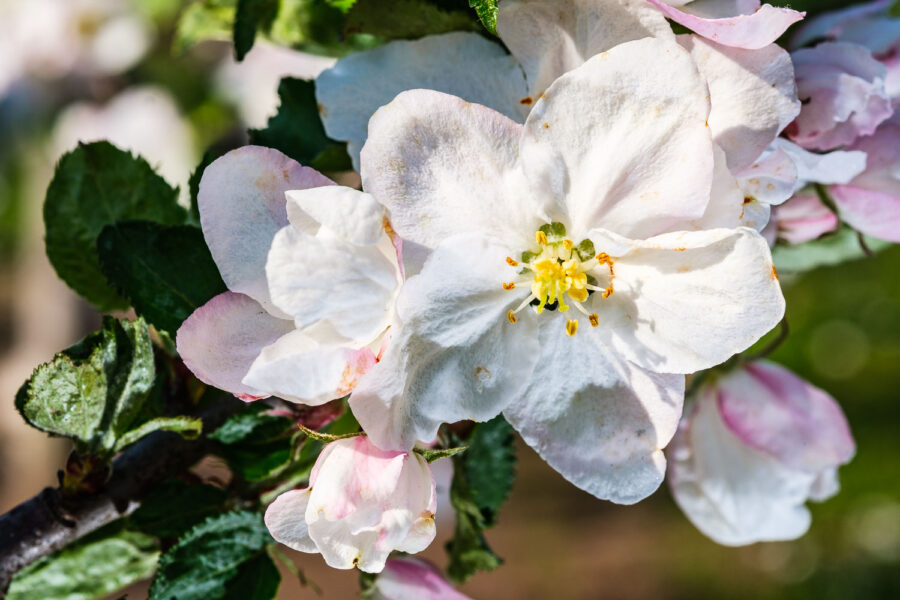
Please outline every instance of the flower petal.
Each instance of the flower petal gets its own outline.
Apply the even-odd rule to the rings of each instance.
[[[318,553],[318,549],[310,538],[305,516],[312,489],[288,491],[277,497],[267,509],[265,515],[265,524],[273,538],[277,541],[295,550],[307,553]]]
[[[348,148],[356,169],[360,169],[359,153],[366,140],[369,120],[379,107],[388,104],[400,92],[413,89],[430,89],[455,95],[472,102],[488,106],[515,120],[523,120],[528,108],[520,102],[528,94],[524,76],[518,64],[500,45],[474,33],[456,32],[430,36],[414,41],[393,41],[374,49],[342,58],[334,67],[322,73],[316,80],[316,93],[326,131],[333,139],[349,141]]]
[[[780,132],[792,122],[800,111],[801,105],[797,95],[793,66],[789,53],[773,44],[754,51],[720,45],[698,36],[685,35],[678,38],[680,44],[689,50],[696,64],[709,86],[711,109],[708,121],[714,140],[726,151],[729,167],[734,170],[746,167],[759,158]]]
[[[790,244],[799,244],[814,240],[829,232],[834,231],[839,225],[837,217],[829,208],[824,205],[816,194],[798,194],[782,205],[776,208],[774,220],[777,224],[777,236]]]
[[[714,389],[702,391],[691,413],[683,421],[667,452],[669,463],[668,478],[674,498],[686,515],[699,530],[720,544],[736,546],[757,542],[794,539],[804,534],[810,526],[811,517],[805,503],[816,478],[814,474],[788,468],[773,457],[745,445],[726,427],[718,411]]]
[[[812,153],[784,138],[780,138],[774,141],[773,147],[786,153],[794,163],[798,176],[795,191],[803,187],[808,183],[813,182],[825,184],[848,183],[866,169],[867,157],[865,152],[857,151],[834,151],[823,154]]]
[[[473,600],[457,591],[444,579],[439,570],[425,561],[409,557],[392,557],[387,562],[384,570],[375,582],[375,594],[372,600]]]
[[[542,315],[540,327],[541,354],[528,388],[504,410],[504,415],[523,437],[553,468],[578,487],[600,498],[623,504],[632,504],[648,496],[657,489],[665,474],[665,459],[661,450],[674,434],[680,417],[684,390],[684,377],[680,375],[658,375],[647,372],[618,358],[612,350],[597,343],[591,331],[580,332],[572,338],[565,334],[563,315]]]
[[[509,242],[512,247],[523,247],[541,223],[536,197],[525,188],[517,166],[521,126],[493,110],[444,94],[428,90],[414,90],[403,93],[373,116],[369,128],[369,138],[362,152],[363,159],[362,178],[364,188],[387,207],[392,227],[405,240],[431,248],[454,234],[482,230],[502,239],[514,236]]]
[[[849,185],[850,186],[831,186],[829,190],[837,206],[843,220],[859,231],[877,238],[893,242],[900,242],[900,197]]]
[[[661,373],[689,373],[717,365],[750,346],[779,322],[784,312],[784,301],[766,240],[749,228],[739,228],[665,234],[640,242],[630,242],[630,249],[614,257],[614,293],[606,299],[595,293],[590,299],[592,311],[599,314],[601,326],[597,329],[623,357],[646,369]],[[622,244],[621,240],[597,230],[591,237],[597,250]]]
[[[797,167],[791,157],[779,147],[765,153],[748,166],[740,170],[736,174],[745,197],[768,206],[780,205],[791,197],[797,185],[798,177]],[[762,226],[755,229],[761,230]]]
[[[784,368],[767,361],[750,363],[743,369],[733,371],[717,381],[719,410],[725,425],[747,445],[772,455],[789,467],[815,472],[849,462],[855,452],[855,444],[846,419],[836,401],[824,391],[815,387]]]
[[[386,250],[378,246],[358,246],[323,235],[311,236],[290,225],[279,231],[273,240],[266,267],[272,300],[279,309],[292,316],[298,328],[304,328],[324,321],[348,341],[363,345],[370,343],[387,326],[396,292],[400,283],[399,269],[393,249]]]
[[[274,235],[288,223],[285,206],[284,192],[293,189],[304,189],[335,184],[315,170],[303,167],[277,150],[255,146],[246,146],[229,152],[205,168],[199,187],[198,204],[204,236],[225,283],[231,291],[247,294],[277,316],[284,316],[271,302],[265,276],[265,261]]]
[[[774,7],[768,4],[760,6],[759,0],[743,1],[739,0],[727,3],[716,0],[697,0],[681,10],[669,5],[662,0],[646,0],[656,7],[667,17],[700,35],[722,45],[748,49],[760,49],[773,43],[793,24],[803,19],[806,14],[786,8]],[[706,10],[717,6],[732,6],[750,14],[731,13],[727,16],[712,17]]]
[[[318,230],[318,225],[326,228],[339,239],[357,246],[367,246],[376,244],[384,234],[384,209],[371,195],[345,186],[329,186],[306,190],[293,190],[286,192],[288,218],[293,226],[306,233],[315,234]]]
[[[257,302],[248,296],[231,292],[225,292],[213,298],[196,310],[180,327],[176,336],[177,350],[188,368],[203,382],[236,395],[255,397],[270,395],[268,391],[247,385],[242,382],[249,369],[264,348],[295,328],[292,321],[273,317]]]
[[[553,2],[542,0],[504,0],[499,6],[497,25],[498,35],[522,65],[528,81],[531,97],[535,99],[561,75],[580,66],[589,58],[624,42],[650,37],[669,39],[673,37],[671,29],[663,16],[641,0],[557,0]]]
[[[559,213],[551,216],[572,226],[569,236],[580,236],[598,225],[631,238],[653,235],[680,221],[700,217],[708,204],[713,171],[713,149],[706,121],[709,114],[708,92],[688,52],[675,43],[648,38],[620,45],[589,60],[584,65],[562,76],[545,92],[528,117],[522,142],[522,167],[531,184],[531,194],[543,194],[560,204]]]

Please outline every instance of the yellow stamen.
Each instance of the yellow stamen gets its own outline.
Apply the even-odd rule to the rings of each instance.
[[[503,289],[508,291],[516,288],[516,284],[513,282],[509,282],[507,283],[503,283],[502,285]]]
[[[570,337],[574,337],[577,332],[578,328],[578,320],[567,320],[565,328],[566,328],[566,332]]]
[[[599,318],[597,314],[593,313],[589,315],[589,320],[592,327],[597,327],[599,324]]]
[[[506,261],[508,265],[514,267],[518,266],[519,263],[510,257],[506,257]]]
[[[574,245],[571,239],[563,239],[563,244],[566,250],[572,250],[572,249]]]
[[[514,324],[517,322],[517,318],[513,310],[509,310],[507,314],[508,321],[512,324]]]
[[[548,242],[547,236],[544,232],[539,230],[535,234],[537,244],[542,246],[546,246]]]

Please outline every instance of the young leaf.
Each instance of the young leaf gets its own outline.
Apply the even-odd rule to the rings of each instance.
[[[453,538],[445,545],[450,560],[446,571],[452,579],[458,582],[464,582],[479,570],[494,570],[503,562],[489,547],[482,533],[487,527],[482,512],[472,498],[470,489],[461,462],[461,457],[457,455],[454,459],[454,474],[451,486],[450,499],[456,515],[456,524]]]
[[[328,138],[320,119],[318,105],[315,95],[315,82],[288,77],[281,80],[278,91],[281,102],[277,114],[270,118],[265,129],[249,131],[250,143],[277,149],[304,165],[310,166],[322,170],[345,170],[351,168],[349,158],[344,145]]]
[[[128,304],[107,281],[101,270],[96,245],[97,238],[104,227],[121,220],[142,219],[167,224],[182,224],[186,217],[186,210],[177,204],[177,190],[169,186],[142,158],[133,156],[106,142],[82,144],[62,157],[48,189],[44,209],[47,255],[58,274],[71,288],[104,311],[127,308]]]
[[[253,46],[258,29],[268,30],[277,16],[281,0],[238,0],[233,27],[233,35],[236,60],[241,61]]]
[[[180,480],[171,480],[155,487],[142,501],[140,506],[128,519],[130,527],[158,537],[177,537],[204,520],[221,512],[227,496],[223,489],[210,485],[200,484],[190,484]]]
[[[474,8],[481,22],[488,31],[496,35],[496,30],[498,10],[498,0],[469,0],[469,6]]]
[[[138,427],[127,432],[118,439],[115,446],[115,451],[117,452],[147,435],[156,431],[169,431],[178,433],[187,439],[197,439],[202,432],[203,424],[201,419],[184,416],[176,416],[174,417],[158,417],[145,422]]]
[[[216,600],[226,598],[252,598],[259,600],[273,597],[262,595],[250,596],[232,595],[232,586],[237,586],[238,592],[246,593],[252,590],[245,585],[244,579],[258,577],[255,588],[258,592],[277,588],[277,581],[273,586],[271,581],[275,575],[256,562],[265,552],[266,545],[274,543],[263,522],[262,516],[255,512],[237,511],[211,518],[195,527],[177,542],[159,561],[159,569],[150,591],[149,600]]]
[[[174,334],[188,316],[214,296],[227,290],[213,260],[200,230],[191,226],[168,226],[146,221],[129,221],[106,226],[97,241],[100,264],[109,281],[129,300],[137,312],[158,328]]]
[[[284,468],[291,459],[291,435],[294,431],[293,422],[286,418],[267,414],[268,407],[263,404],[257,404],[231,418],[209,437],[222,445],[217,453],[227,460],[232,471],[238,476],[248,481],[258,481],[266,479]]]
[[[137,581],[150,577],[156,568],[159,552],[152,537],[139,533],[127,531],[120,531],[109,537],[92,536],[70,546],[55,554],[37,561],[15,575],[8,591],[7,600],[90,600],[106,596]]]
[[[489,422],[477,424],[469,440],[469,449],[458,459],[462,466],[471,492],[472,499],[481,511],[487,526],[495,525],[499,510],[508,497],[515,479],[515,432],[503,417],[499,416]]]
[[[469,31],[480,31],[481,27],[464,4],[445,9],[443,5],[451,3],[439,3],[427,0],[395,0],[391,3],[390,10],[386,10],[382,0],[357,0],[347,14],[346,31],[353,33],[366,33],[390,39],[408,39],[460,30]]]
[[[109,454],[114,450],[118,438],[125,434],[147,397],[155,377],[154,357],[148,331],[143,320],[119,321],[107,316],[103,329],[57,355],[53,360],[38,367],[16,396],[16,407],[30,425],[49,433],[73,438],[80,449],[99,454]]]

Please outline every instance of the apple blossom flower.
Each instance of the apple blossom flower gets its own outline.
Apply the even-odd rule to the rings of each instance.
[[[762,5],[760,0],[645,0],[661,11],[667,17],[698,34],[722,45],[748,49],[758,49],[773,43],[793,24],[803,19],[806,14],[787,8],[775,7],[769,4]]]
[[[759,360],[702,385],[696,396],[696,401],[684,418],[669,448],[669,481],[675,500],[695,526],[716,542],[727,545],[743,545],[756,542],[794,539],[804,534],[810,525],[810,514],[805,505],[807,500],[822,501],[838,492],[837,467],[851,460],[856,447],[840,407],[828,394],[806,382],[781,366]]]
[[[385,231],[383,209],[368,194],[338,186],[315,170],[302,166],[274,149],[248,146],[230,152],[207,167],[200,183],[198,202],[202,229],[211,253],[229,290],[196,310],[183,324],[177,334],[178,352],[198,379],[248,400],[270,395],[315,406],[350,393],[360,375],[376,362],[376,353],[393,309],[393,303],[401,278],[396,249]]]
[[[840,223],[834,212],[822,203],[817,194],[813,193],[799,193],[783,204],[775,208],[773,217],[774,233],[776,237],[790,244],[800,244],[817,239],[825,234],[836,230]]]
[[[265,523],[275,540],[297,551],[321,554],[329,566],[339,569],[358,567],[362,571],[376,573],[383,569],[391,551],[414,553],[424,550],[434,538],[436,501],[434,481],[427,461],[415,452],[383,451],[374,446],[365,435],[334,441],[327,445],[319,456],[312,471],[308,489],[290,491],[280,495],[268,508],[265,515]]]
[[[651,37],[669,41],[676,38],[662,14],[644,0],[505,0],[500,4],[497,31],[511,55],[500,46],[476,34],[458,32],[427,37],[413,41],[393,41],[381,47],[345,57],[315,80],[324,127],[331,138],[345,140],[358,169],[358,152],[365,142],[370,115],[401,92],[412,89],[430,89],[452,94],[474,103],[485,105],[521,123],[553,80],[579,66],[594,55],[624,42]],[[709,86],[713,107],[709,122],[716,140],[725,150],[729,168],[738,169],[755,161],[783,128],[793,121],[800,109],[790,56],[774,43],[754,51],[720,45],[696,36],[678,36],[679,42],[688,47]],[[740,197],[733,204],[735,220],[740,210]]]
[[[384,569],[375,581],[371,600],[473,600],[458,592],[445,580],[440,571],[427,561],[408,557],[397,557],[388,560]]]
[[[397,327],[381,362],[364,375],[350,399],[352,410],[374,443],[384,448],[407,450],[417,440],[432,440],[440,423],[464,419],[487,420],[501,412],[543,458],[575,484],[597,496],[624,503],[637,502],[659,486],[664,468],[663,448],[673,434],[681,409],[684,374],[715,365],[751,344],[781,319],[784,303],[765,240],[748,228],[681,231],[679,225],[701,217],[711,199],[714,147],[708,126],[709,94],[688,52],[676,43],[649,38],[619,45],[556,80],[537,102],[523,126],[494,111],[439,92],[416,90],[402,93],[373,117],[362,157],[364,187],[387,206],[393,227],[402,238],[431,252],[420,273],[407,279],[397,299]]]
[[[858,137],[871,135],[879,125],[893,114],[891,102],[885,88],[886,68],[873,58],[870,51],[863,46],[842,42],[825,42],[813,48],[803,48],[792,53],[796,74],[799,96],[805,103],[797,119],[788,129],[788,138],[805,148],[819,150],[830,150],[853,143]]]

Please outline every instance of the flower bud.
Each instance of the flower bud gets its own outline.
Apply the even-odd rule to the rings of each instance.
[[[391,558],[387,563],[385,568],[375,582],[372,600],[472,600],[468,597],[458,592],[447,582],[436,568],[426,561],[410,558]]]

